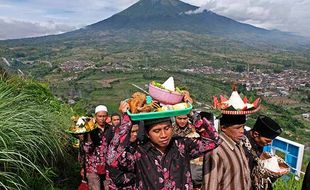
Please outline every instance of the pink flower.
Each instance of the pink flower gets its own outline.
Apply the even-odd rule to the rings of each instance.
[[[169,177],[169,171],[167,171],[163,173],[164,179],[168,179]]]
[[[163,183],[164,181],[164,179],[160,177],[159,178],[159,183]]]

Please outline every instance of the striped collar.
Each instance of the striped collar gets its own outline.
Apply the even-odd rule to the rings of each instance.
[[[236,148],[237,144],[236,142],[235,142],[228,136],[223,132],[220,134],[221,139],[226,142],[227,146],[228,145],[231,150],[234,150]]]

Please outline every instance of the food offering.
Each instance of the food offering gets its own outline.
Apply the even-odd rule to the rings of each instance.
[[[228,99],[221,95],[220,96],[219,101],[216,96],[213,96],[213,108],[216,109],[220,109],[223,114],[234,115],[242,115],[251,114],[256,112],[260,110],[260,102],[261,102],[260,98],[258,98],[251,103],[249,102],[247,97],[245,95],[242,99],[236,89],[236,87],[234,87],[231,95],[229,99]]]
[[[149,93],[152,98],[162,103],[162,104],[173,105],[182,102],[184,95],[182,90],[174,85],[174,81],[173,77],[171,77],[162,84],[158,82],[154,81],[152,81],[149,85]]]
[[[65,132],[67,132],[71,134],[75,134],[77,135],[86,133],[90,132],[96,128],[97,128],[97,124],[96,126],[94,119],[90,117],[80,116],[82,117],[74,116],[70,119],[72,120],[72,124],[70,128]]]
[[[127,100],[130,108],[127,112],[133,121],[139,120],[143,120],[152,119],[182,115],[188,114],[192,108],[191,104],[186,102],[182,102],[184,96],[182,91],[178,88],[174,88],[174,81],[171,76],[165,83],[161,84],[154,81],[150,83],[149,88],[149,96],[145,94],[140,92],[136,92],[132,94],[131,98]]]
[[[128,105],[129,103],[131,113],[135,114],[137,113],[146,112],[150,112],[157,111],[157,109],[161,107],[159,102],[154,100],[154,101],[150,99],[147,102],[147,98],[146,94],[139,92],[135,92],[132,96],[128,101]]]
[[[254,176],[254,180],[255,186],[256,186],[262,189],[269,181],[271,179],[276,179],[280,177],[289,173],[290,169],[287,163],[281,158],[276,155],[272,155],[272,154],[267,152],[263,152],[258,160],[257,159],[258,163],[256,167],[254,167],[252,174]]]
[[[271,153],[267,152],[263,152],[263,153],[260,158],[261,158],[263,166],[263,168],[269,172],[273,175],[275,175],[278,177],[279,177],[288,173],[290,172],[289,167],[285,161],[281,158],[276,155],[272,155]]]

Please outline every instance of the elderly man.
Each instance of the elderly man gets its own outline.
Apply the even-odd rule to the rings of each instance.
[[[210,190],[249,190],[251,186],[250,171],[248,166],[248,162],[241,141],[244,137],[244,127],[246,120],[246,115],[229,115],[223,114],[220,120],[220,124],[221,132],[220,137],[223,141],[221,145],[216,149],[215,149],[205,156],[204,177],[203,189]]]
[[[100,105],[95,108],[95,124],[97,125],[97,129],[93,130],[93,131],[85,135],[86,138],[81,139],[81,144],[85,153],[83,160],[85,165],[83,169],[86,174],[87,179],[90,190],[99,190],[103,187],[103,183],[106,177],[106,169],[105,165],[106,161],[106,154],[109,142],[110,142],[113,136],[112,129],[110,125],[105,122],[108,116],[108,112],[107,107],[103,105]]]
[[[205,119],[198,121],[196,127],[200,134],[200,138],[173,137],[173,132],[171,120],[170,118],[157,119],[145,120],[144,125],[148,140],[145,144],[137,145],[133,152],[126,151],[121,144],[111,144],[109,148],[109,156],[108,163],[117,166],[113,163],[118,162],[119,166],[130,168],[136,173],[136,188],[139,189],[193,189],[192,184],[189,161],[192,159],[196,158],[218,146],[219,139],[213,125]],[[125,131],[123,136],[127,136],[131,126],[127,114],[122,117],[124,122],[121,127],[121,132]],[[120,108],[123,114],[129,106],[126,102],[122,102]],[[115,138],[120,138],[115,136],[112,141],[113,142]]]
[[[248,157],[249,161],[249,165],[251,173],[253,174],[253,169],[257,162],[255,158],[260,157],[263,152],[263,147],[269,144],[271,144],[272,140],[274,139],[281,134],[282,130],[278,123],[277,123],[272,119],[271,118],[264,115],[260,115],[257,119],[252,130],[248,131],[245,132],[246,137],[248,138],[249,142],[251,145],[251,150],[249,150],[249,147],[245,148],[247,157]],[[270,190],[272,189],[272,185],[269,180],[266,180],[266,184],[264,185],[268,186],[268,189]],[[256,189],[254,180],[254,176],[252,180],[253,183],[254,181],[252,189]],[[275,181],[275,178],[270,180]]]

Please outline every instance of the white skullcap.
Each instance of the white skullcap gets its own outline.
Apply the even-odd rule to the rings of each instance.
[[[103,112],[108,112],[107,107],[103,105],[100,105],[96,107],[95,110],[95,114],[99,112],[105,111]]]

